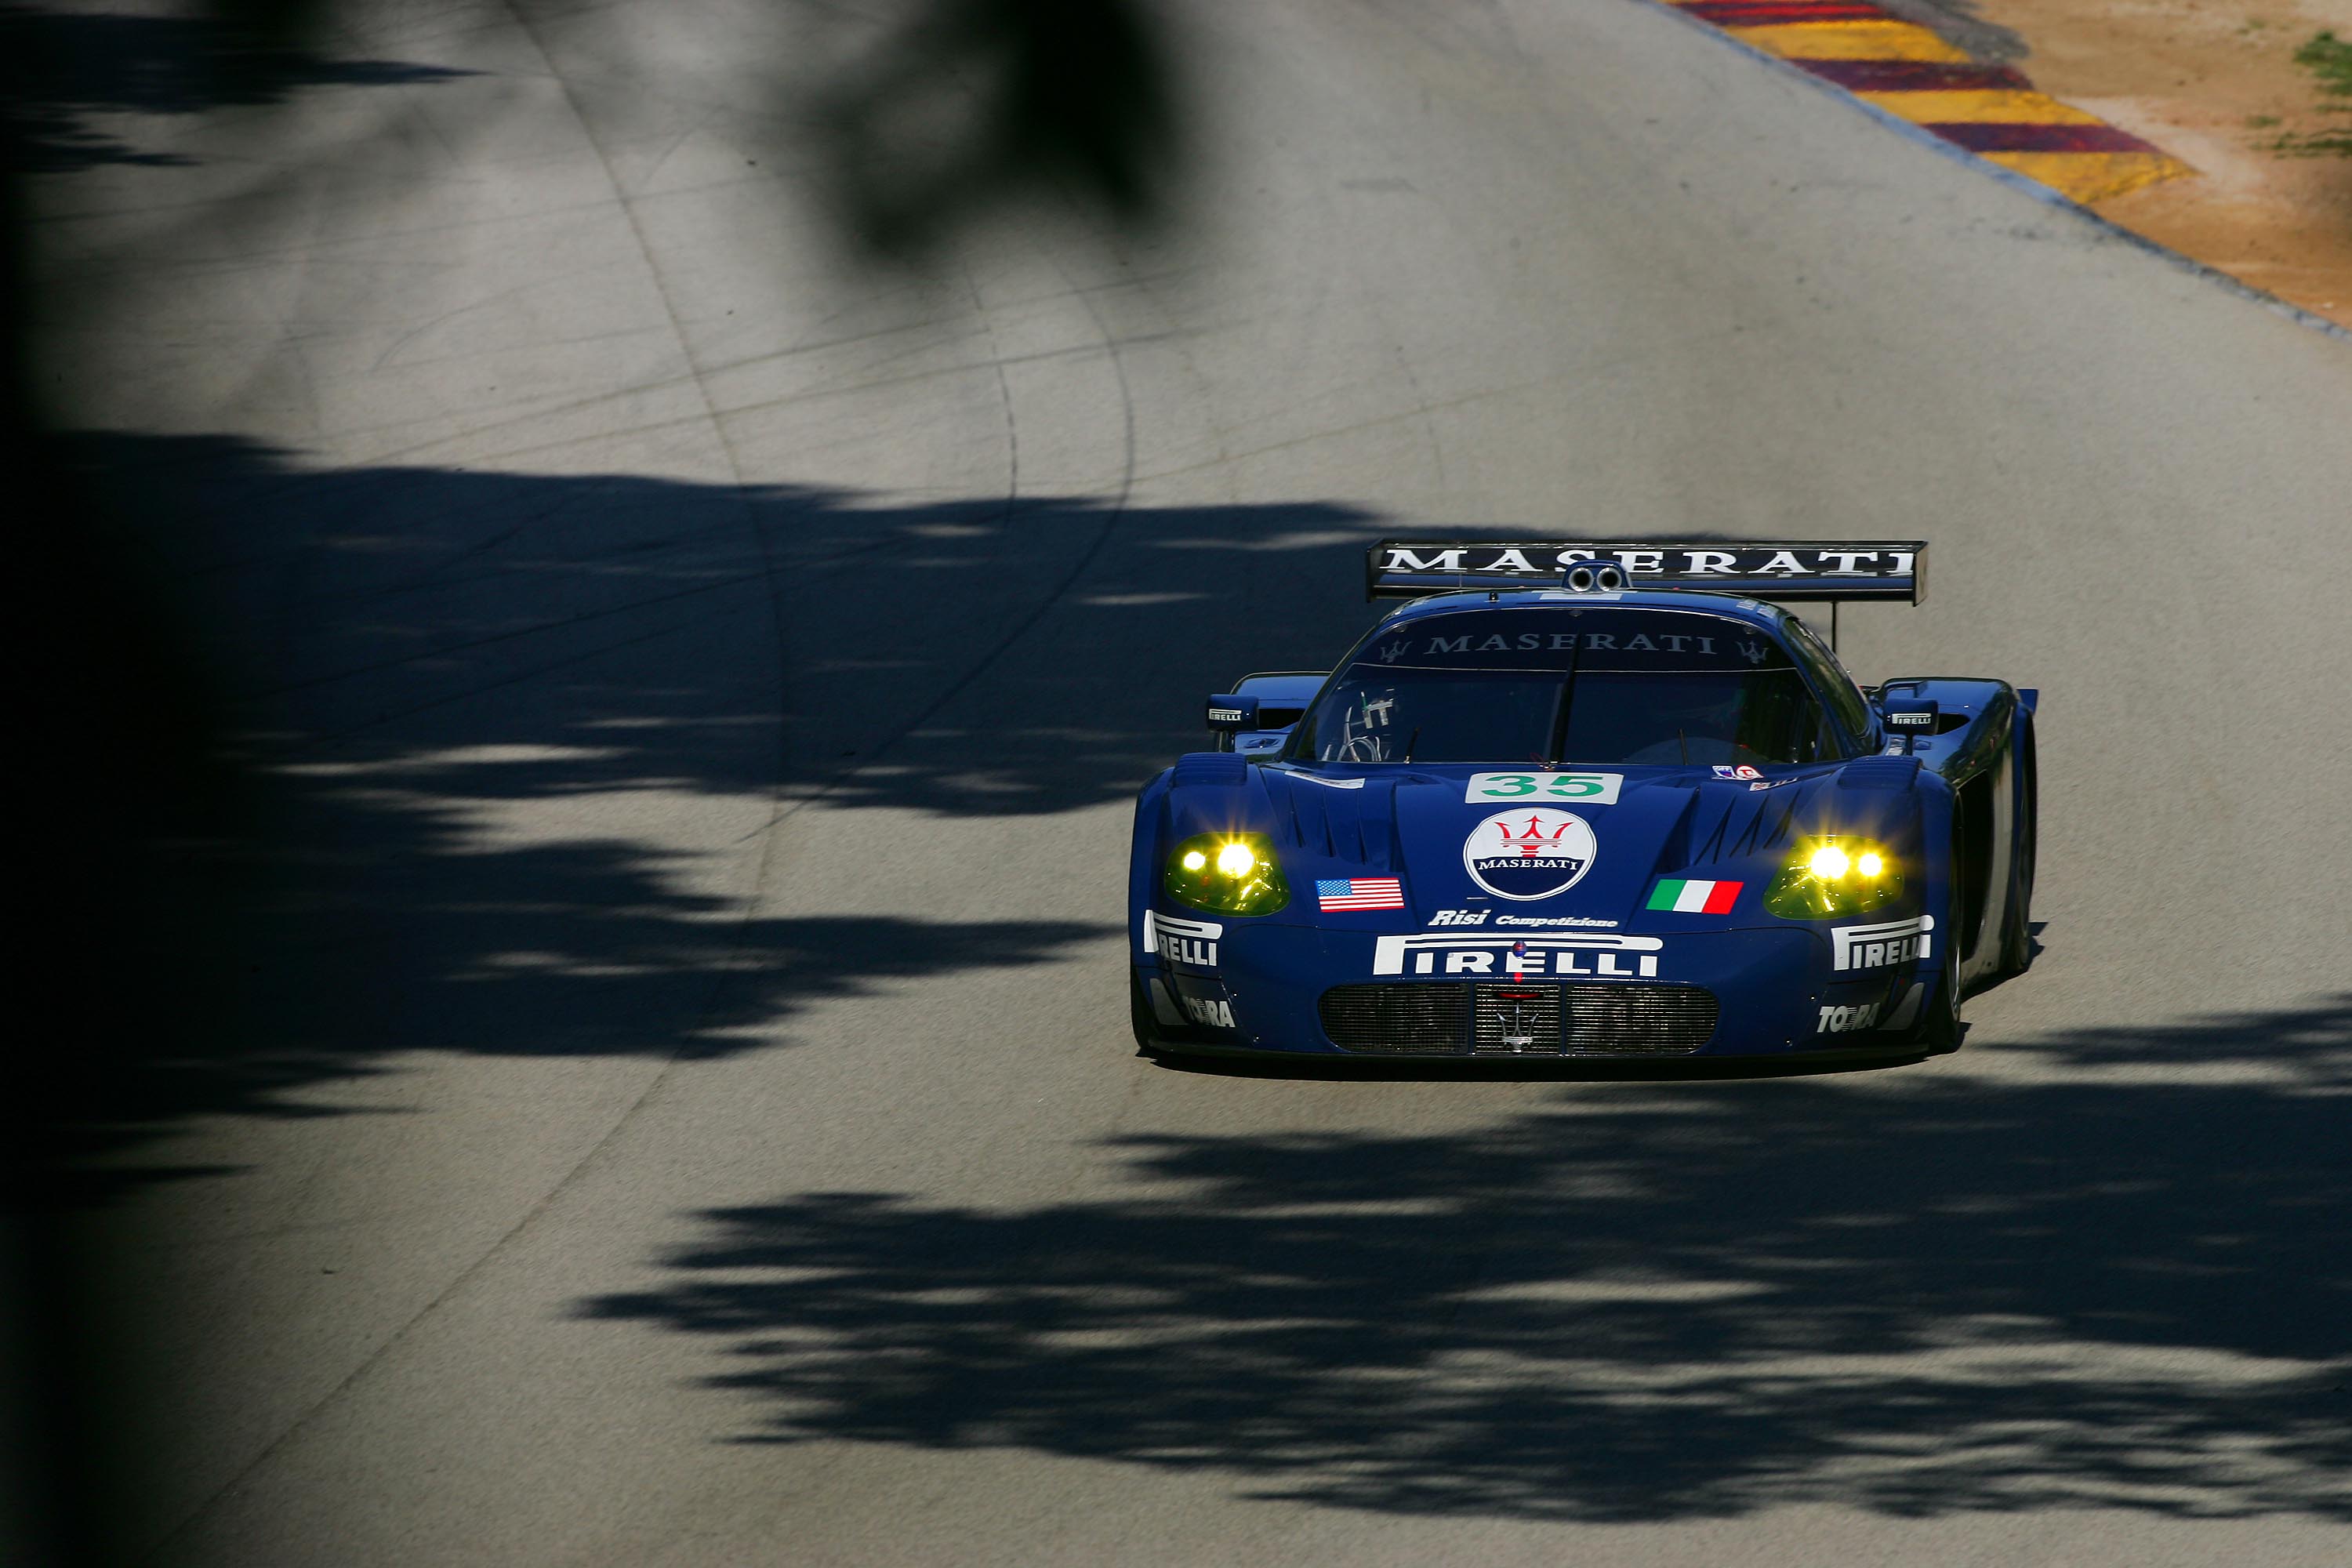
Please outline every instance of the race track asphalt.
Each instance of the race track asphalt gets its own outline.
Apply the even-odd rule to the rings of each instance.
[[[164,1564],[837,1563],[2321,1564],[2352,1552],[2347,929],[2352,345],[1868,117],[1828,91],[1638,0],[1211,2],[1178,8],[1193,163],[1175,223],[1139,237],[1071,204],[982,223],[926,271],[849,260],[816,197],[806,105],[837,73],[855,10],[717,0],[622,0],[597,7],[398,5],[349,16],[290,96],[98,115],[38,184],[47,384],[225,671],[262,823],[223,899],[192,915],[236,1018],[206,1063],[94,1157],[108,1191],[74,1222],[103,1269],[96,1424],[120,1436],[119,1544]],[[1959,1055],[1874,1072],[1699,1080],[1216,1074],[1139,1060],[1123,1019],[1123,859],[1134,788],[1198,735],[1199,700],[1245,668],[1318,668],[1362,627],[1361,545],[1412,528],[1930,538],[1928,603],[1843,616],[1858,674],[1991,674],[2042,689],[2040,961],[1972,1005]]]

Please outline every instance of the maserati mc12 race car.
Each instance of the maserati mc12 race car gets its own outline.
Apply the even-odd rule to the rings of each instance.
[[[1932,1053],[1957,1047],[1963,994],[2028,963],[2035,846],[2034,692],[1994,679],[1915,676],[1861,689],[1833,652],[1835,605],[1858,599],[1918,603],[1926,574],[1922,542],[1384,542],[1368,558],[1369,596],[1403,598],[1330,671],[1253,674],[1207,702],[1217,749],[1186,755],[1142,788],[1134,821],[1129,892],[1132,1025],[1147,1051],[1412,1058],[1659,1058]],[[1780,605],[1790,600],[1832,605],[1830,639]]]

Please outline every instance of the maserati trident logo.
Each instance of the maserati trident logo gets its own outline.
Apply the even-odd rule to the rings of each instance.
[[[1548,807],[1525,807],[1492,815],[1476,825],[1465,841],[1463,859],[1471,878],[1481,887],[1496,896],[1517,901],[1540,900],[1569,889],[1588,872],[1597,851],[1596,838],[1590,826],[1576,814]]]
[[[1409,642],[1399,641],[1382,646],[1379,651],[1382,663],[1392,664],[1409,650]]]
[[[1750,665],[1761,664],[1767,655],[1767,650],[1762,645],[1750,641],[1743,641],[1738,645],[1738,650]]]

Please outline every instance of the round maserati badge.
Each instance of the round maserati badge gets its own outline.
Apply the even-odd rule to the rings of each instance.
[[[1564,810],[1529,806],[1495,814],[1479,822],[1465,842],[1463,858],[1470,876],[1479,886],[1501,899],[1523,901],[1549,898],[1573,886],[1587,872],[1596,855],[1596,837],[1583,818]]]

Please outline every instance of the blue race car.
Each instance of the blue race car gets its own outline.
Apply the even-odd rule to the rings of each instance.
[[[1861,689],[1833,653],[1835,605],[1858,599],[1918,603],[1926,582],[1924,543],[1522,542],[1386,542],[1369,553],[1367,596],[1411,599],[1381,618],[1331,672],[1255,674],[1207,703],[1219,750],[1185,755],[1142,789],[1130,862],[1131,1015],[1146,1051],[1414,1058],[1685,1058],[1915,1055],[1957,1048],[1962,994],[2028,964],[2036,815],[2032,691],[1993,679],[1912,677]],[[1773,601],[1829,602],[1830,640]]]

